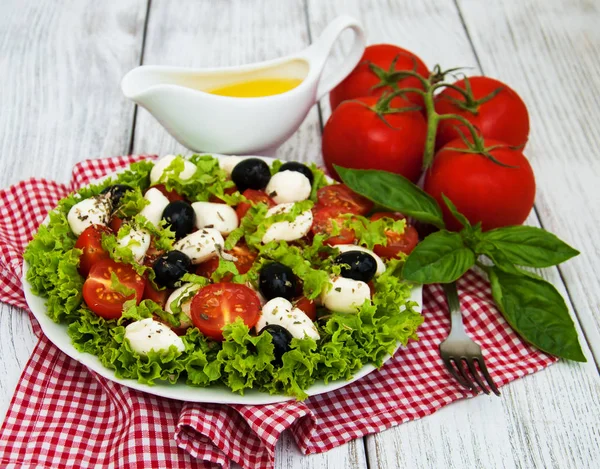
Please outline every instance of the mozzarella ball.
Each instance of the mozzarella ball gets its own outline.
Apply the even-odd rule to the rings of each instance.
[[[150,246],[151,240],[151,235],[145,230],[131,228],[130,232],[122,238],[118,240],[118,244],[121,246],[130,248],[133,254],[135,261],[139,263],[143,261],[144,257]]]
[[[130,343],[132,350],[141,355],[147,355],[152,349],[156,352],[167,349],[174,344],[178,351],[183,352],[185,348],[184,344],[181,338],[174,333],[169,327],[151,318],[133,322],[126,327],[124,336]]]
[[[364,282],[342,277],[337,277],[331,281],[331,288],[321,295],[322,304],[328,309],[335,312],[346,313],[356,313],[366,300],[370,300],[370,290],[368,285]]]
[[[207,227],[214,228],[222,234],[228,234],[239,226],[239,221],[236,212],[232,207],[222,203],[200,202],[195,202],[191,204],[196,214],[196,226],[200,229]]]
[[[184,162],[184,168],[179,175],[180,178],[184,180],[191,178],[195,173],[197,168],[195,164],[180,156],[171,155],[167,155],[156,162],[150,173],[150,180],[151,184],[155,184],[159,182],[164,174],[166,169],[170,166],[173,161],[178,158]]]
[[[216,257],[224,245],[224,239],[218,230],[207,228],[194,232],[173,244],[173,248],[182,252],[188,256],[193,264],[199,264],[213,257]]]
[[[190,327],[192,323],[191,320],[191,314],[190,309],[192,300],[196,292],[201,288],[199,284],[188,283],[173,291],[167,300],[165,307],[165,311],[171,314],[174,314],[172,308],[174,305],[179,306],[187,318],[180,318],[181,322],[181,327]]]
[[[140,213],[142,215],[151,223],[156,226],[158,226],[164,210],[169,203],[168,198],[159,190],[155,188],[149,188],[143,197],[150,202],[142,209]]]
[[[377,266],[377,270],[375,274],[377,277],[385,272],[386,268],[385,264],[382,259],[371,250],[363,247],[351,244],[346,244],[344,245],[339,245],[333,246],[339,249],[340,252],[355,251],[359,251],[364,252],[371,255],[375,259]]]
[[[286,221],[273,223],[266,231],[261,242],[264,244],[274,240],[291,241],[299,239],[306,235],[309,231],[313,222],[313,217],[311,209],[300,213],[292,222]],[[294,203],[288,203],[284,204],[280,204],[268,210],[266,214],[267,218],[274,215],[282,213],[286,213],[292,210]]]
[[[257,333],[268,325],[278,325],[287,329],[294,338],[302,339],[306,336],[310,337],[316,340],[321,338],[314,324],[306,314],[301,310],[295,307],[286,299],[279,297],[272,299],[265,304],[262,309],[261,314],[255,326]]]
[[[265,190],[268,195],[278,204],[303,201],[309,198],[311,191],[311,185],[309,179],[303,174],[299,172],[287,170],[274,174],[271,178]]]
[[[67,216],[68,223],[73,233],[78,237],[87,227],[94,225],[101,225],[105,226],[109,221],[111,208],[109,198],[105,196],[89,197],[81,201],[74,205],[70,210]]]

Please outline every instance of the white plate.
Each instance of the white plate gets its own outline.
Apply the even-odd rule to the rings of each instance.
[[[254,390],[246,390],[243,396],[232,392],[229,388],[220,384],[204,388],[200,388],[189,386],[182,382],[174,384],[160,383],[150,386],[131,379],[120,379],[115,376],[113,371],[105,367],[95,355],[80,352],[74,348],[67,333],[67,325],[54,323],[46,313],[45,298],[36,296],[31,290],[31,286],[26,279],[28,265],[24,261],[23,272],[23,288],[26,300],[32,312],[38,321],[45,335],[52,342],[63,352],[69,356],[105,378],[131,388],[162,397],[191,402],[217,403],[226,404],[244,404],[248,405],[277,403],[295,399],[291,397],[280,395],[272,395]],[[339,380],[326,384],[320,380],[305,391],[310,396],[328,392],[344,387],[376,370],[375,366],[368,364],[362,368],[349,380]],[[415,309],[420,311],[422,300],[422,287],[418,286],[413,289],[410,300],[415,301],[419,306]],[[392,356],[387,356],[384,361],[388,360]]]

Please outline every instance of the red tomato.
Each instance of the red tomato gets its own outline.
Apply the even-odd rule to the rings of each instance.
[[[158,189],[170,202],[185,200],[185,197],[181,195],[174,190],[170,191],[167,190],[164,184],[158,184],[151,187]]]
[[[485,139],[485,147],[502,146],[488,151],[494,158],[504,164],[513,167],[501,166],[483,155],[459,151],[467,146],[460,139],[450,142],[436,154],[432,167],[427,171],[424,186],[425,191],[434,197],[442,208],[447,229],[459,231],[463,227],[451,214],[442,199],[442,193],[452,201],[459,211],[473,224],[481,222],[484,231],[503,226],[522,224],[532,209],[535,195],[535,181],[532,169],[528,161],[521,151],[508,147],[505,143],[495,140]]]
[[[316,321],[316,305],[314,301],[304,297],[299,298],[294,304],[295,308],[302,310],[312,321]]]
[[[172,289],[167,289],[159,290],[154,287],[151,281],[146,280],[145,286],[143,294],[143,300],[147,299],[152,301],[158,304],[164,309],[166,303],[169,296],[173,291]]]
[[[194,297],[191,304],[191,318],[194,325],[206,336],[215,340],[223,340],[222,331],[224,325],[234,322],[239,316],[249,328],[253,327],[258,319],[261,307],[260,301],[255,291],[245,285],[230,283],[218,283],[202,287]]]
[[[334,220],[341,229],[338,235],[330,237],[325,240],[325,244],[331,245],[348,244],[352,244],[355,239],[355,235],[354,231],[348,228],[341,228],[343,224],[346,220],[338,208],[334,207],[318,207],[314,210],[313,217],[313,224],[310,231],[315,235],[325,233],[330,234],[333,230],[333,222]]]
[[[374,221],[378,220],[382,218],[390,218],[396,220],[402,220],[406,218],[404,215],[398,212],[377,212],[372,215],[371,216],[369,220]]]
[[[239,220],[241,220],[253,204],[262,203],[266,203],[268,207],[272,207],[276,205],[274,201],[263,191],[250,189],[247,189],[241,194],[248,199],[252,203],[247,203],[243,202],[239,204],[236,208],[236,212]]]
[[[465,103],[465,98],[456,90],[447,88],[436,97],[435,102],[436,111],[441,114],[451,113],[461,115],[474,125],[483,137],[499,140],[513,146],[521,147],[527,143],[529,132],[529,116],[525,104],[516,92],[500,81],[486,77],[468,77],[474,99],[479,100],[500,88],[500,92],[488,101],[479,105],[471,112],[460,107],[454,100]],[[440,121],[437,133],[436,146],[440,148],[450,141],[460,137],[457,126],[466,136],[470,136],[467,128],[455,119],[445,119]],[[465,80],[464,79],[453,84],[460,88],[465,89]]]
[[[155,261],[161,256],[165,253],[165,251],[157,249],[155,245],[154,239],[152,239],[148,250],[143,260],[143,264],[148,267],[152,267]]]
[[[410,254],[418,242],[418,233],[415,228],[407,224],[404,231],[402,234],[389,230],[386,231],[387,241],[387,245],[375,245],[373,251],[382,258],[390,258],[399,257],[399,253]],[[370,220],[375,221],[384,217],[391,218],[395,220],[401,220],[405,219],[404,215],[397,212],[377,212],[371,216]]]
[[[110,259],[106,259],[98,262],[93,265],[83,286],[83,297],[85,302],[90,309],[98,315],[106,319],[115,319],[121,317],[123,305],[126,301],[135,297],[138,303],[142,300],[145,284],[145,280],[136,273],[130,265],[118,263]],[[126,297],[125,295],[112,289],[111,272],[116,274],[121,284],[128,288],[133,289],[135,293]]]
[[[376,169],[400,174],[414,182],[418,180],[422,172],[423,154],[427,131],[427,124],[422,114],[417,111],[403,111],[379,114],[374,110],[378,97],[364,97],[342,103],[333,113],[324,127],[322,142],[323,159],[328,170],[333,177],[338,177],[333,165],[357,169]],[[395,109],[410,106],[413,104],[398,96],[391,101],[390,106]]]
[[[123,223],[123,219],[119,217],[115,216],[111,219],[110,224],[109,224],[114,233],[118,233],[118,232],[121,227]]]
[[[380,97],[384,92],[394,91],[390,83],[384,83],[371,69],[369,64],[373,64],[389,72],[392,61],[396,60],[394,71],[415,71],[426,79],[429,75],[429,70],[422,60],[414,54],[395,45],[383,44],[375,44],[367,47],[359,63],[351,73],[337,86],[330,93],[330,104],[333,111],[342,101],[361,97],[372,96]],[[399,89],[413,88],[424,89],[421,83],[417,78],[409,77],[395,82]],[[404,97],[415,104],[423,106],[423,98],[417,93],[408,93]],[[386,86],[375,87],[382,83]]]
[[[212,193],[209,198],[209,202],[218,203],[225,203],[225,201],[224,201]],[[236,187],[232,187],[224,190],[224,193],[230,195],[238,191]]]
[[[78,238],[75,244],[75,248],[80,249],[84,252],[80,255],[79,271],[82,276],[86,277],[94,264],[103,259],[109,259],[109,255],[101,246],[102,234],[110,234],[111,230],[104,226],[98,225],[94,225],[85,229]]]
[[[360,215],[364,215],[370,211],[374,204],[366,198],[354,192],[344,184],[334,184],[322,188],[317,191],[317,207],[332,207],[337,209],[338,213],[352,213]]]
[[[248,272],[256,259],[257,255],[256,251],[251,251],[244,242],[241,242],[230,250],[224,251],[227,253],[236,257],[238,259],[234,262],[240,274],[244,274]],[[210,278],[218,267],[219,263],[219,257],[214,257],[200,264],[196,267],[195,274],[209,278]],[[230,281],[232,277],[231,275],[227,275],[222,281]]]

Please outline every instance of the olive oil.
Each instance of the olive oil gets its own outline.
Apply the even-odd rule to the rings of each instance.
[[[264,78],[233,84],[207,91],[208,93],[223,96],[246,98],[244,97],[262,97],[275,95],[284,93],[297,87],[303,81],[299,79],[287,78]]]

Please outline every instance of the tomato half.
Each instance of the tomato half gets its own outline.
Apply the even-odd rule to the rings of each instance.
[[[371,210],[374,204],[366,198],[354,192],[344,184],[334,184],[322,188],[317,191],[317,207],[331,207],[337,209],[338,213],[352,213],[360,215],[365,215]]]
[[[533,171],[528,161],[521,151],[508,146],[504,143],[496,140],[485,139],[485,147],[499,146],[490,150],[489,154],[503,165],[496,163],[484,155],[460,151],[468,146],[461,140],[452,141],[437,152],[432,166],[425,175],[424,190],[435,198],[442,208],[445,223],[448,229],[458,231],[463,227],[449,211],[441,196],[443,194],[452,201],[459,211],[473,224],[481,222],[483,231],[505,226],[522,224],[529,214],[533,206],[536,186]]]
[[[499,140],[513,146],[523,147],[527,142],[530,128],[528,112],[524,102],[516,92],[500,81],[490,78],[481,76],[468,78],[475,100],[481,100],[498,89],[502,89],[499,93],[488,101],[481,104],[471,112],[461,107],[456,101],[464,103],[465,99],[460,92],[450,88],[445,89],[435,98],[435,110],[441,114],[457,114],[465,118],[475,126],[483,137]],[[440,121],[437,132],[436,145],[438,149],[450,141],[460,137],[458,127],[465,136],[469,136],[468,130],[458,121],[454,119],[445,119]],[[464,90],[466,85],[464,79],[453,84]]]
[[[78,269],[81,275],[85,277],[89,274],[90,270],[94,264],[104,259],[109,259],[109,255],[101,246],[102,234],[110,234],[111,230],[105,226],[99,225],[93,225],[85,229],[78,238],[74,247],[83,251],[81,255]]]
[[[230,283],[218,283],[202,287],[194,297],[191,304],[191,318],[194,325],[206,336],[215,340],[223,340],[222,331],[224,325],[234,322],[239,316],[249,328],[254,326],[258,319],[261,307],[260,301],[255,291],[245,285]]]
[[[307,298],[303,296],[294,302],[294,307],[299,309],[305,313],[312,321],[316,321],[316,304],[314,301]]]
[[[331,245],[350,244],[356,239],[354,231],[348,228],[343,228],[342,225],[347,219],[341,215],[339,208],[333,207],[318,207],[314,209],[313,216],[313,224],[311,228],[311,232],[313,235],[322,234],[330,234],[334,231],[333,222],[335,222],[340,229],[339,235],[329,237],[325,240],[325,244]]]
[[[356,169],[375,169],[399,174],[416,183],[422,173],[423,154],[427,131],[427,124],[421,112],[415,110],[390,112],[380,116],[373,108],[377,102],[377,97],[363,97],[341,103],[332,114],[323,130],[322,147],[323,159],[328,170],[333,177],[339,178],[333,165]],[[395,97],[390,104],[390,108],[405,108],[414,105],[401,97]]]
[[[243,202],[237,205],[236,209],[236,213],[239,219],[241,220],[253,204],[262,203],[266,203],[268,207],[272,207],[276,205],[274,201],[263,191],[251,189],[247,189],[241,194],[245,197],[251,202],[249,203]]]
[[[115,216],[113,216],[111,220],[109,225],[111,229],[112,229],[114,233],[118,233],[119,230],[124,222],[122,218]]]
[[[217,196],[213,194],[211,194],[209,198],[209,202],[218,203],[225,203],[225,201],[224,201]],[[224,194],[230,195],[238,191],[236,187],[231,187],[224,190]]]
[[[401,234],[390,230],[386,231],[387,241],[387,246],[379,245],[375,245],[373,251],[379,256],[383,258],[390,258],[399,257],[400,253],[410,254],[417,244],[419,240],[417,230],[408,224],[405,228],[404,233]]]
[[[153,185],[152,187],[159,190],[170,202],[185,200],[185,197],[174,190],[170,191],[167,190],[164,184]]]
[[[157,289],[153,286],[152,281],[146,280],[144,289],[143,294],[143,300],[147,299],[152,301],[158,304],[164,309],[166,303],[169,296],[174,290],[166,288],[162,290]]]
[[[224,251],[237,259],[234,262],[238,270],[239,274],[244,274],[249,271],[257,257],[257,252],[250,250],[244,242],[241,242],[230,250]],[[219,265],[219,259],[217,256],[197,265],[195,271],[196,275],[203,276],[210,279],[212,275],[215,272]],[[228,274],[224,277],[223,281],[231,281],[232,276]]]
[[[397,46],[388,44],[375,44],[367,47],[359,63],[351,73],[338,85],[330,93],[330,101],[332,112],[342,101],[367,96],[381,96],[383,93],[393,91],[389,83],[384,83],[372,70],[370,66],[371,63],[389,72],[393,61],[395,61],[394,71],[406,70],[410,71],[414,70],[425,79],[429,76],[429,70],[420,58],[411,52]],[[422,84],[417,78],[410,77],[394,82],[399,89],[412,88],[424,89]],[[414,104],[423,105],[423,98],[417,93],[406,93],[405,97]],[[385,86],[376,87],[381,84]]]
[[[98,315],[106,319],[115,319],[120,317],[122,313],[123,304],[128,300],[135,298],[138,304],[142,299],[145,285],[145,280],[135,272],[130,265],[118,263],[110,259],[106,259],[98,262],[93,265],[83,286],[83,297],[85,302],[90,309]],[[120,283],[127,288],[134,290],[132,295],[127,296],[112,289],[111,272],[115,273]]]

